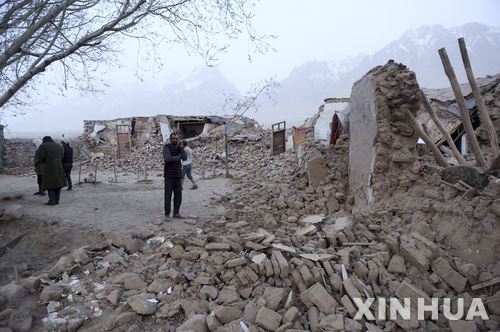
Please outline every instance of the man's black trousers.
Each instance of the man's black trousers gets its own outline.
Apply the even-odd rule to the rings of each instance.
[[[171,210],[172,192],[174,197],[174,215],[179,214],[180,208],[182,201],[182,178],[175,178],[165,177],[165,191],[164,195],[165,213],[166,216],[170,215]]]
[[[59,204],[60,198],[61,188],[56,188],[58,189],[48,189],[49,202],[47,202],[51,205],[54,205]]]

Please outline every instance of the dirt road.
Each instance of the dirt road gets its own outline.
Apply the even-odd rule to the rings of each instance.
[[[100,230],[126,232],[154,229],[158,226],[167,228],[174,232],[182,232],[193,226],[176,219],[167,224],[161,222],[164,211],[163,206],[163,177],[150,177],[151,183],[138,183],[136,176],[130,175],[120,175],[116,184],[112,174],[101,173],[98,179],[101,183],[95,184],[85,183],[81,185],[75,185],[73,192],[63,189],[59,206],[46,206],[47,196],[43,197],[32,195],[36,188],[36,178],[32,176],[20,176],[0,175],[0,197],[22,194],[23,198],[14,203],[24,205],[26,215],[38,219],[50,221],[59,221],[67,225],[74,225],[89,226]],[[198,181],[199,189],[190,191],[191,184],[186,184],[186,188],[183,192],[183,201],[180,213],[187,216],[197,216],[205,218],[210,215],[221,211],[209,206],[210,198],[229,192],[229,181],[223,178]],[[0,202],[0,207],[13,202]],[[96,216],[94,219],[94,209],[96,209]]]
[[[5,201],[0,199],[0,209],[10,204],[19,204],[23,206],[25,215],[22,219],[10,222],[1,222],[0,235],[0,284],[15,278],[13,266],[20,272],[35,273],[54,263],[57,258],[76,248],[93,243],[102,231],[115,231],[119,233],[150,234],[183,234],[191,232],[202,226],[196,225],[214,214],[223,213],[223,208],[208,204],[211,198],[229,192],[229,180],[222,178],[198,181],[199,188],[195,190],[184,189],[181,213],[186,216],[199,216],[192,222],[176,219],[168,223],[163,222],[163,177],[150,177],[151,183],[138,183],[136,176],[120,174],[116,183],[112,174],[101,173],[98,184],[89,184],[75,185],[73,191],[62,190],[60,206],[49,206],[43,205],[49,198],[32,195],[36,188],[36,176],[0,175],[0,197],[13,197],[17,195],[23,195],[21,199]],[[94,220],[94,208],[97,209]]]

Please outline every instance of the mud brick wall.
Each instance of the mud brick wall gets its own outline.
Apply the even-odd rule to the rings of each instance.
[[[418,136],[402,110],[403,106],[408,107],[413,114],[417,112],[419,105],[417,94],[419,87],[414,73],[408,70],[406,66],[389,61],[386,65],[374,68],[353,86],[351,98],[351,120],[349,170],[349,185],[355,198],[356,206],[360,208],[366,208],[392,194],[398,188],[410,186],[412,179],[411,169],[416,156],[415,151]]]
[[[27,170],[31,168],[34,170],[34,156],[36,149],[31,139],[5,139],[4,167],[4,169],[14,170]]]

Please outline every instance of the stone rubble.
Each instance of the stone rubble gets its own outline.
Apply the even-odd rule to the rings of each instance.
[[[333,147],[318,146],[309,136],[298,151],[271,157],[264,139],[238,144],[232,154],[231,173],[234,178],[234,192],[212,201],[226,207],[224,214],[199,225],[203,232],[180,236],[156,234],[144,239],[107,232],[105,242],[75,250],[71,255],[62,257],[43,274],[8,284],[0,287],[0,328],[7,327],[13,330],[30,330],[32,313],[15,307],[26,298],[35,296],[46,311],[41,319],[47,330],[74,331],[99,318],[100,330],[197,331],[380,331],[420,330],[483,331],[497,329],[500,323],[499,288],[472,290],[471,286],[500,276],[500,266],[491,263],[498,260],[498,250],[476,263],[471,256],[451,246],[459,240],[454,232],[436,225],[446,213],[461,223],[465,218],[484,231],[498,224],[489,209],[499,198],[498,187],[493,196],[477,194],[471,199],[449,192],[450,188],[439,181],[439,175],[430,168],[420,167],[411,178],[390,179],[406,189],[413,183],[407,200],[397,203],[388,198],[369,211],[357,209],[348,185],[349,137],[343,134]],[[432,298],[462,298],[467,302],[473,297],[480,297],[487,305],[490,321],[449,321],[445,319],[418,321],[413,316],[411,321],[354,321],[357,309],[354,298],[364,300],[372,297],[410,298],[414,315],[417,298],[424,298],[427,305]],[[206,166],[213,165],[213,148],[222,142],[214,141],[195,149],[195,158]],[[166,243],[153,240],[164,235]],[[400,130],[408,129],[400,123]]]

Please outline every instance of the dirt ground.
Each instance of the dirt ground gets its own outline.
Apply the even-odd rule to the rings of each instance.
[[[43,197],[31,195],[36,191],[36,176],[24,176],[0,175],[0,197],[22,194],[22,199],[16,200],[16,204],[24,205],[26,215],[38,219],[50,221],[59,221],[68,225],[89,226],[105,231],[136,232],[153,229],[161,222],[161,226],[166,226],[173,232],[181,232],[193,227],[180,220],[175,220],[165,225],[162,221],[164,211],[163,194],[163,177],[149,177],[150,183],[138,183],[136,175],[119,175],[117,184],[112,174],[100,173],[98,177],[99,183],[95,184],[86,183],[75,185],[73,191],[61,190],[61,203],[57,206],[46,206],[47,196]],[[224,178],[215,178],[208,180],[198,180],[198,190],[189,190],[191,184],[187,181],[183,196],[181,214],[191,217],[206,217],[214,213],[220,212],[209,206],[210,198],[229,192],[229,181]],[[0,207],[13,203],[5,202],[0,202]],[[96,219],[93,212],[96,208]]]
[[[98,175],[98,184],[85,183],[75,186],[73,192],[63,189],[59,206],[46,206],[47,196],[43,197],[33,195],[37,188],[35,175],[26,176],[0,175],[0,198],[22,195],[21,199],[9,200],[0,200],[0,209],[10,204],[19,204],[23,206],[25,216],[20,220],[2,223],[0,229],[0,285],[15,278],[15,270],[19,275],[37,272],[54,263],[56,259],[74,249],[91,243],[104,232],[113,231],[120,233],[141,234],[153,234],[157,232],[164,234],[184,234],[194,231],[198,228],[196,224],[214,214],[224,213],[222,206],[210,205],[210,199],[230,192],[229,181],[223,177],[197,181],[199,189],[190,191],[191,184],[187,182],[180,214],[194,219],[190,220],[174,219],[168,223],[163,222],[163,177],[149,176],[149,183],[138,183],[136,175],[118,174],[118,184],[114,180],[114,174],[102,173]],[[77,176],[72,179],[77,183]]]

